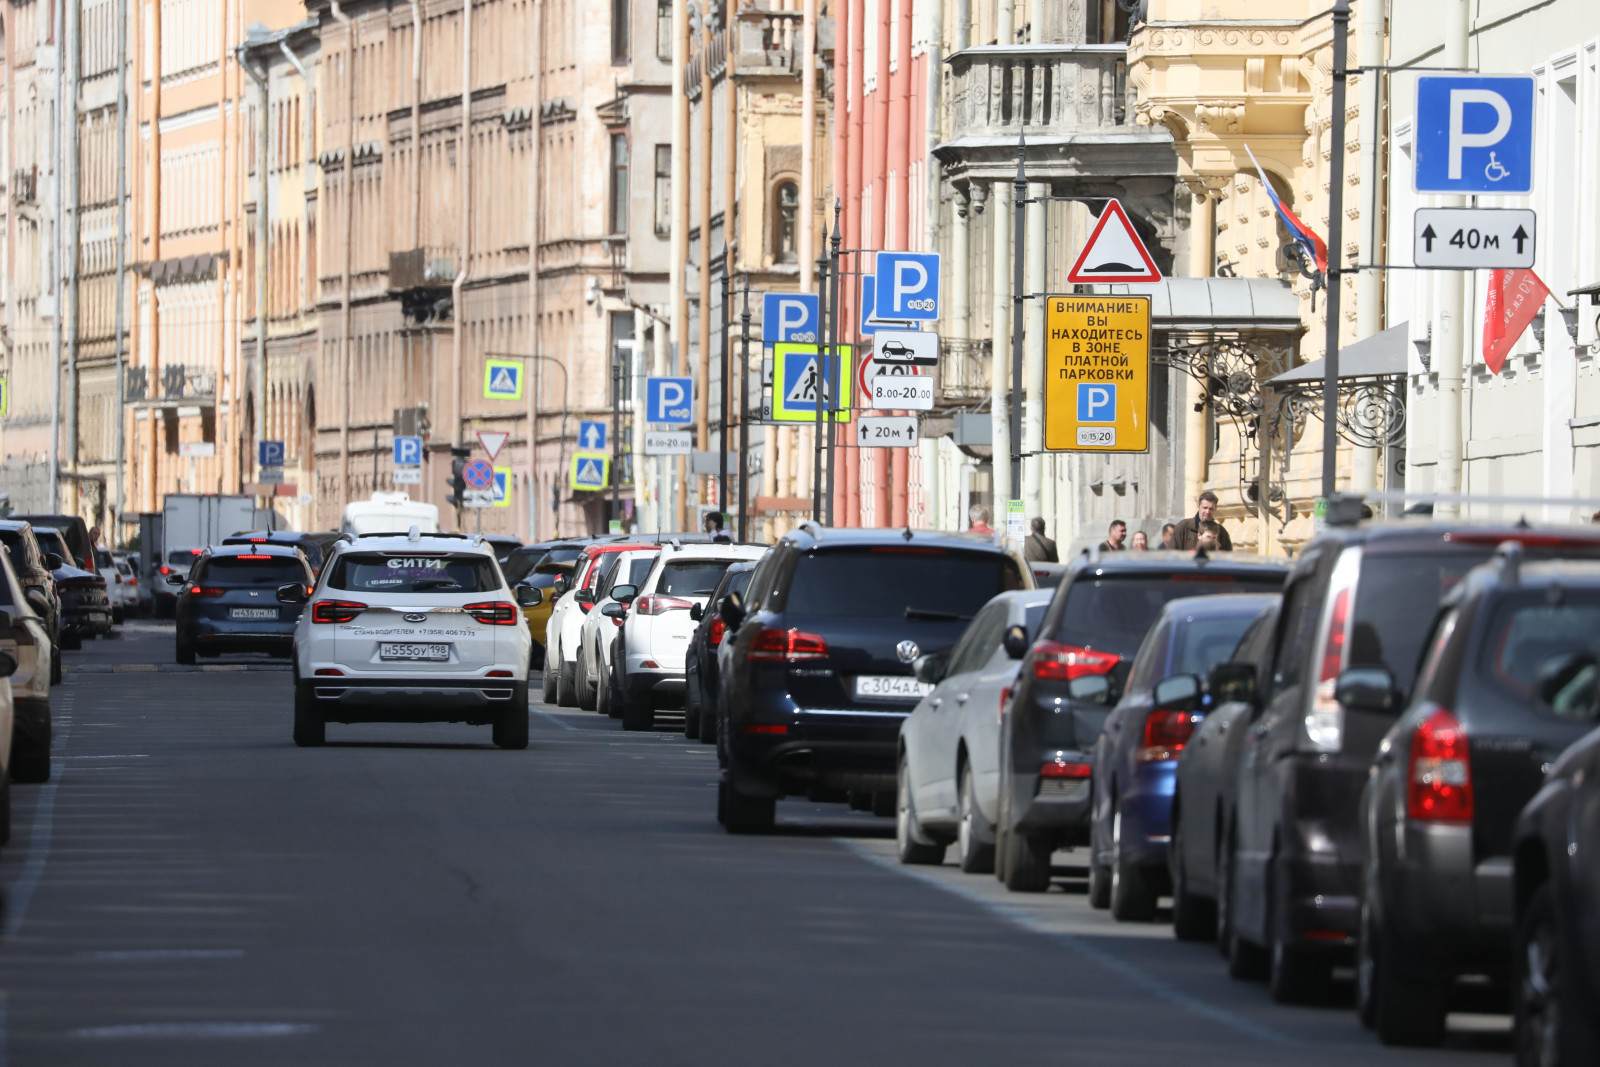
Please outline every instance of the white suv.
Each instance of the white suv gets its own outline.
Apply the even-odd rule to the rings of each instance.
[[[409,535],[369,535],[337,544],[310,596],[304,586],[286,585],[277,589],[280,602],[309,603],[299,617],[294,636],[295,742],[303,746],[323,744],[326,722],[460,722],[493,726],[493,741],[502,748],[521,749],[528,745],[528,674],[532,642],[518,605],[532,590],[509,590],[490,546],[477,536],[423,534],[413,525]]]
[[[626,609],[620,602],[606,607],[603,613],[625,619],[614,676],[625,730],[647,730],[653,728],[656,707],[681,703],[686,689],[685,659],[689,642],[698,623],[697,605],[703,610],[726,568],[734,562],[759,559],[768,551],[764,545],[696,544],[665,546],[649,575],[635,592],[614,586],[613,593],[637,593]]]

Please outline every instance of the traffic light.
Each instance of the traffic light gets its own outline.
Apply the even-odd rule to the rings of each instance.
[[[466,486],[464,476],[464,472],[471,454],[471,449],[467,447],[452,446],[451,453],[453,459],[452,463],[451,494],[446,497],[447,502],[459,509],[463,506]]]

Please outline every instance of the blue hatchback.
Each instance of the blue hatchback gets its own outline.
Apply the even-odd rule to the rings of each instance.
[[[1215,664],[1228,661],[1251,622],[1278,602],[1279,595],[1263,593],[1186,598],[1168,603],[1144,639],[1133,662],[1121,700],[1107,718],[1092,754],[1091,905],[1107,908],[1120,920],[1148,920],[1155,917],[1158,896],[1170,892],[1167,855],[1176,769],[1186,743],[1204,716],[1207,704],[1198,682]]]
[[[282,585],[297,584],[310,589],[316,581],[304,554],[296,547],[273,544],[213,546],[196,559],[178,598],[176,608],[176,660],[181,664],[193,664],[197,656],[209,656],[227,652],[260,652],[287,657],[292,653],[293,633],[304,604],[279,602],[277,592]]]

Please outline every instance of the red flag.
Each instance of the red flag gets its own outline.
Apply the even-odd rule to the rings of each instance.
[[[1483,335],[1483,356],[1491,372],[1496,375],[1500,373],[1507,355],[1540,310],[1550,291],[1531,269],[1491,270],[1485,308]]]

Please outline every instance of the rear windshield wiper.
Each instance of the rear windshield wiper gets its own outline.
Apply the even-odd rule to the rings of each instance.
[[[918,619],[938,621],[969,621],[971,617],[952,612],[907,607],[904,612],[905,619]]]

